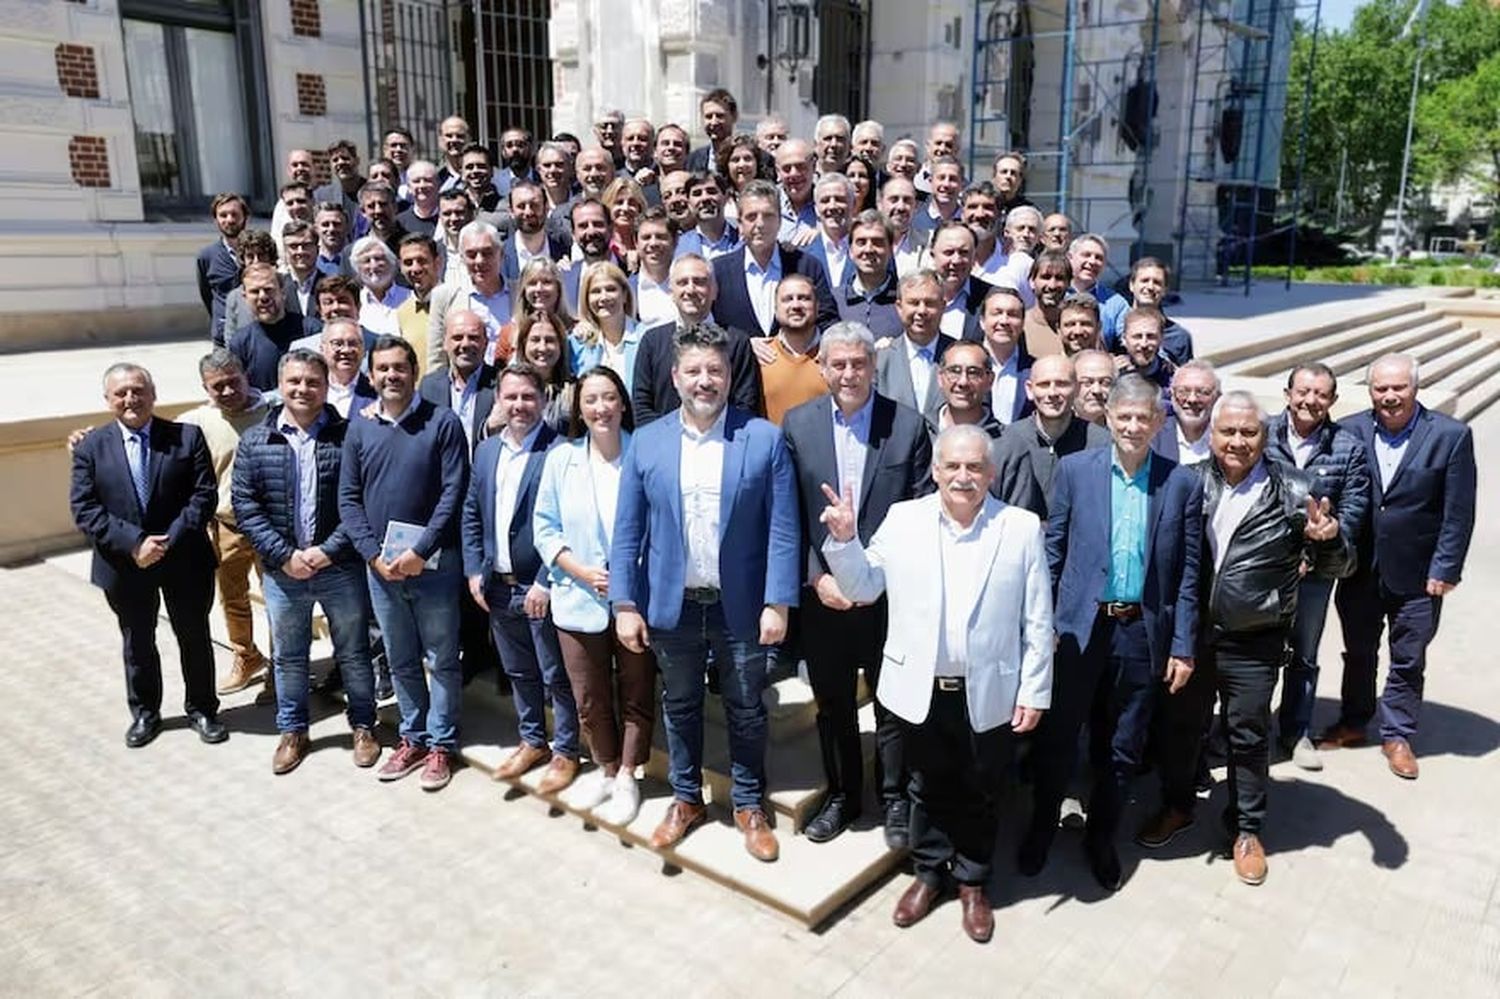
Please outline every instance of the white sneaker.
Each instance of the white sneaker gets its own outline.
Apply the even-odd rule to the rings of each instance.
[[[563,795],[563,799],[568,806],[583,811],[593,810],[609,799],[614,787],[614,780],[606,775],[601,767],[593,771],[586,779],[578,781]]]
[[[628,826],[637,817],[640,807],[640,793],[638,785],[630,770],[622,769],[614,780],[609,801],[595,812],[596,817],[605,824],[616,826]]]
[[[1310,771],[1319,771],[1323,769],[1323,763],[1315,746],[1308,736],[1302,736],[1292,747],[1291,755],[1294,765],[1303,770]]]

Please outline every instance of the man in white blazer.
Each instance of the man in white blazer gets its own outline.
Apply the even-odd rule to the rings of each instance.
[[[893,504],[867,549],[858,541],[851,499],[823,486],[830,503],[821,518],[830,533],[821,550],[844,595],[855,603],[868,603],[887,593],[890,621],[876,697],[902,721],[912,781],[911,850],[916,879],[898,902],[892,918],[906,928],[924,917],[941,893],[948,875],[958,882],[964,930],[976,943],[990,940],[994,918],[984,894],[998,827],[995,792],[1016,735],[1032,730],[1050,704],[1053,642],[1051,586],[1040,520],[1032,513],[988,496],[995,473],[987,434],[973,425],[955,425],[941,432],[934,447],[933,473],[937,494]]]

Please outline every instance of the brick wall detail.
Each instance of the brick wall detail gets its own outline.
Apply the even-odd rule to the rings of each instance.
[[[327,112],[327,92],[324,78],[321,74],[296,73],[298,108],[302,116],[324,116]]]
[[[72,179],[79,187],[108,188],[111,184],[107,143],[103,137],[74,135],[69,141],[68,148]]]
[[[57,44],[54,52],[57,77],[60,88],[67,96],[77,98],[96,99],[100,98],[99,75],[94,49],[89,46],[70,43]]]
[[[321,17],[319,0],[289,0],[292,25],[294,35],[305,37],[321,37]]]

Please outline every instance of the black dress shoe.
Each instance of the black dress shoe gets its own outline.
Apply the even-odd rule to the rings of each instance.
[[[125,738],[126,745],[130,748],[140,748],[152,742],[161,731],[162,724],[160,718],[156,716],[141,715],[137,716],[127,731]]]
[[[189,717],[190,727],[197,732],[204,743],[212,744],[221,743],[227,740],[229,736],[229,732],[226,726],[215,718],[199,713],[195,713]]]
[[[824,803],[818,814],[805,827],[804,834],[809,841],[821,843],[832,840],[851,825],[858,817],[859,813],[848,809],[845,801],[842,797],[830,796]]]
[[[1045,867],[1057,827],[1055,822],[1039,821],[1034,820],[1029,825],[1018,851],[1017,860],[1018,872],[1027,877],[1035,877]]]
[[[910,845],[909,825],[910,821],[910,803],[903,799],[893,799],[885,803],[884,838],[888,849],[897,850],[909,849]]]
[[[1085,840],[1085,850],[1091,872],[1098,883],[1108,891],[1118,891],[1122,885],[1122,871],[1117,851],[1112,843]]]

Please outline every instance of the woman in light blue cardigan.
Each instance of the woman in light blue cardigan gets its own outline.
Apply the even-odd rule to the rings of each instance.
[[[656,661],[650,650],[635,654],[617,641],[608,599],[608,555],[612,538],[620,471],[633,427],[629,396],[621,376],[610,367],[597,366],[585,371],[576,383],[572,406],[574,440],[549,452],[537,491],[533,527],[536,548],[551,574],[551,610],[565,667],[574,691],[583,732],[598,770],[590,779],[578,782],[567,801],[579,809],[596,809],[596,818],[609,825],[627,826],[639,811],[640,797],[634,771],[649,760],[654,722]],[[621,722],[617,724],[615,707],[617,683]]]
[[[625,399],[628,407],[632,387],[636,356],[643,333],[634,318],[635,306],[628,278],[620,268],[608,261],[590,265],[582,277],[579,290],[579,318],[568,338],[569,356],[575,375],[602,365],[619,373],[626,390]]]

